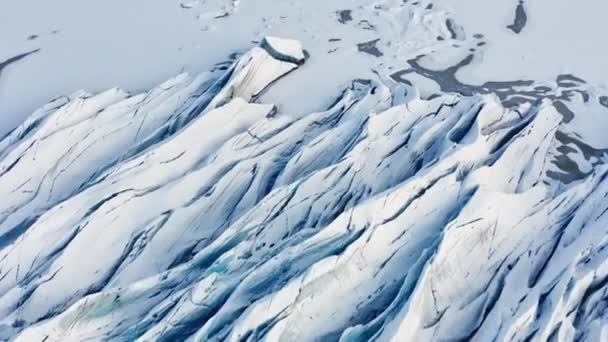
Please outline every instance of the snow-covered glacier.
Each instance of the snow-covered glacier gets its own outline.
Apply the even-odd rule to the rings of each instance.
[[[599,117],[608,115],[603,92],[572,76],[562,75],[552,87],[522,82],[478,86],[450,83],[442,86],[461,87],[423,96],[411,82],[385,78],[354,79],[325,110],[293,116],[260,99],[268,90],[287,82],[312,58],[298,41],[268,36],[244,54],[234,56],[200,75],[181,74],[144,93],[134,95],[117,88],[94,94],[81,92],[55,99],[39,109],[0,142],[0,338],[19,341],[470,341],[608,341],[608,151],[596,146]],[[432,80],[440,72],[425,69],[412,59],[410,74]],[[303,101],[315,101],[304,88],[296,95]]]

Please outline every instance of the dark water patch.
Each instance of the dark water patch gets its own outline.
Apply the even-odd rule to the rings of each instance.
[[[402,76],[407,73],[414,72],[434,81],[439,85],[440,89],[444,92],[453,92],[461,94],[465,96],[471,96],[475,94],[486,94],[493,93],[497,95],[505,107],[509,108],[513,108],[525,103],[536,103],[544,98],[554,101],[568,101],[577,94],[580,94],[586,103],[590,96],[588,92],[582,89],[563,89],[559,95],[557,95],[555,89],[545,86],[539,86],[531,88],[536,81],[530,80],[489,81],[479,85],[467,84],[459,81],[456,76],[459,69],[471,64],[475,56],[474,54],[470,54],[456,64],[447,68],[438,70],[429,69],[421,65],[420,60],[426,55],[421,55],[407,61],[412,70],[398,72],[390,76],[397,82],[402,82]],[[567,108],[564,103],[555,105],[567,122],[571,121],[575,114]],[[580,83],[584,83],[584,81],[572,75],[560,75],[559,80],[564,81],[576,81]],[[608,97],[605,97],[605,104],[608,109]]]
[[[37,34],[33,34],[27,37],[28,42],[29,41],[31,41],[37,39],[39,36]]]
[[[569,82],[565,81],[567,82],[561,82],[557,84],[561,87],[568,88],[572,88],[578,86],[578,84],[573,82]]]
[[[378,39],[373,40],[357,44],[358,51],[366,53],[371,55],[375,57],[380,57],[384,55],[377,47],[376,44],[380,41],[379,37]]]
[[[561,153],[565,155],[567,155],[571,153],[576,153],[577,151],[576,149],[570,146],[564,145],[560,145],[556,150]]]
[[[528,98],[520,96],[514,96],[507,99],[503,100],[502,101],[503,106],[507,108],[516,108],[526,103],[534,102],[534,101]]]
[[[557,76],[556,81],[558,85],[558,86],[565,87],[572,87],[587,83],[584,80],[570,74],[561,74]]]
[[[392,73],[389,77],[398,83],[403,83],[412,86],[412,83],[408,80],[402,77],[414,71],[413,70],[405,69],[406,70],[402,70]]]
[[[569,184],[573,182],[581,180],[587,177],[589,175],[581,172],[577,165],[575,169],[570,169],[564,172],[560,172],[552,170],[548,170],[546,173],[547,177],[560,182],[564,184]],[[559,167],[566,167],[576,165],[576,163],[572,163],[568,165],[559,164],[558,168]]]
[[[516,80],[514,81],[490,81],[483,84],[482,87],[496,89],[510,89],[514,87],[526,87],[530,86],[535,82],[531,80]]]
[[[527,21],[527,14],[525,10],[523,0],[520,0],[516,8],[515,13],[515,17],[513,23],[513,24],[507,26],[507,28],[511,30],[515,33],[518,34],[523,30],[526,25]]]
[[[607,108],[608,108],[608,96],[600,96],[598,100],[600,104],[601,105]]]
[[[561,100],[564,101],[570,101],[577,93],[580,94],[585,102],[588,102],[590,96],[588,92],[580,89],[567,89],[562,91],[559,95],[552,93],[546,94],[546,96],[545,97],[553,101]]]
[[[551,170],[547,171],[547,176],[566,184],[586,178],[592,172],[585,172],[581,171],[579,165],[568,155],[581,153],[585,160],[589,161],[593,158],[598,159],[591,164],[594,166],[604,162],[600,159],[608,153],[608,149],[597,149],[585,143],[578,139],[558,130],[555,135],[556,140],[562,144],[555,149],[561,154],[555,156],[551,163],[557,167],[557,170]]]
[[[352,15],[352,10],[348,9],[344,10],[341,10],[337,12],[338,20],[340,23],[345,24],[348,22],[353,20]]]
[[[569,123],[574,117],[574,113],[561,101],[555,101],[553,104],[556,109],[563,117],[563,122],[565,123]]]
[[[434,70],[428,69],[420,65],[420,59],[426,55],[421,55],[408,61],[408,63],[415,72],[432,80],[435,81],[443,92],[456,92],[468,96],[472,95],[480,91],[475,87],[459,82],[456,78],[455,73],[461,68],[471,63],[474,57],[472,53],[455,65],[442,70]]]
[[[557,131],[555,136],[558,141],[563,144],[568,145],[573,145],[577,147],[583,154],[583,155],[587,161],[594,157],[596,158],[600,158],[608,153],[608,148],[600,149],[595,148],[587,144],[582,141],[567,134],[561,131]]]

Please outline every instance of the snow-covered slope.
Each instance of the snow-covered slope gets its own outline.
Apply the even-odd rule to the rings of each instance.
[[[566,0],[331,0],[89,0],[5,0],[0,3],[0,136],[18,125],[35,109],[52,98],[81,89],[97,92],[117,86],[132,92],[142,92],[183,71],[198,74],[235,51],[247,51],[252,43],[267,35],[290,37],[302,42],[313,57],[293,77],[298,82],[286,82],[268,93],[266,102],[274,103],[295,115],[324,109],[336,94],[355,78],[372,78],[375,71],[387,75],[407,69],[409,60],[424,53],[423,65],[433,69],[442,69],[452,66],[469,55],[475,56],[456,73],[462,82],[478,85],[488,81],[529,80],[552,83],[558,74],[571,74],[596,85],[607,87],[608,71],[605,61],[608,56],[603,25],[608,2],[601,0],[574,2]],[[305,87],[310,98],[290,96]],[[508,28],[517,20],[518,34]],[[321,80],[318,75],[329,75]]]
[[[293,115],[267,103],[270,89],[298,81],[296,75],[309,56],[298,41],[267,37],[251,50],[197,76],[180,75],[145,93],[133,95],[116,88],[96,94],[80,93],[58,98],[39,109],[0,142],[0,338],[22,341],[83,341],[87,340],[196,341],[443,341],[447,340],[502,341],[602,341],[608,338],[607,294],[608,290],[608,175],[606,138],[597,132],[607,114],[602,90],[562,75],[552,87],[531,82],[461,84],[448,77],[457,70],[433,71],[412,60],[410,70],[390,78],[354,79],[326,110]],[[410,84],[424,79],[442,88],[427,97]],[[304,88],[295,95],[303,101],[319,101]]]

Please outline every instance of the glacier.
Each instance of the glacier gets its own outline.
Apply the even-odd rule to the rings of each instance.
[[[354,79],[325,110],[295,116],[261,100],[267,91],[284,83],[312,58],[298,41],[268,36],[247,52],[233,57],[198,75],[181,74],[146,92],[136,95],[117,88],[93,94],[82,91],[49,101],[0,141],[0,339],[20,341],[455,341],[608,341],[608,151],[588,142],[598,140],[593,119],[606,113],[602,91],[563,75],[551,90],[533,83],[487,84],[486,91],[466,93],[442,91],[427,97],[409,82],[381,78]],[[430,70],[418,69],[415,77],[435,77]],[[304,89],[298,96],[313,102]]]

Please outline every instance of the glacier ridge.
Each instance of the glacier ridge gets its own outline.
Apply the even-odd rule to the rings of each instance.
[[[563,103],[546,98],[509,107],[499,95],[442,93],[423,99],[414,86],[377,79],[354,79],[326,110],[295,117],[257,99],[267,88],[289,81],[289,74],[305,64],[308,54],[297,41],[268,37],[250,51],[197,76],[181,74],[146,93],[134,96],[116,88],[97,94],[82,92],[50,101],[0,141],[0,305],[0,338],[19,341],[133,341],[446,341],[595,341],[608,339],[608,170],[605,151],[584,142],[577,130],[589,126],[584,106],[574,106],[576,119],[564,115]]]

